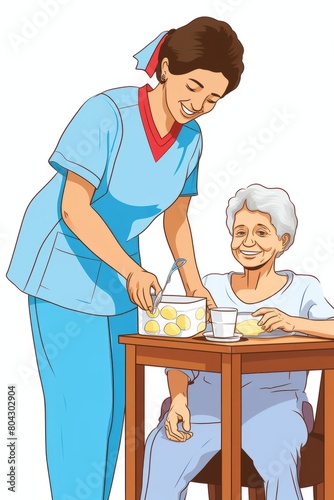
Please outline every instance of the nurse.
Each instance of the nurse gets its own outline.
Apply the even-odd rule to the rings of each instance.
[[[150,86],[117,88],[100,93],[84,103],[67,127],[49,161],[57,173],[31,202],[25,214],[7,276],[19,289],[28,294],[31,323],[36,354],[45,400],[46,435],[46,453],[52,496],[56,500],[70,500],[74,498],[109,499],[120,441],[124,410],[124,347],[118,344],[118,334],[137,332],[137,308],[152,309],[151,288],[158,294],[160,286],[155,276],[140,265],[138,237],[160,213],[164,213],[164,231],[174,258],[185,257],[188,263],[180,271],[186,295],[206,297],[210,308],[215,305],[209,291],[202,285],[196,264],[187,212],[191,196],[197,194],[198,165],[202,147],[201,131],[195,119],[212,110],[219,100],[238,86],[243,68],[243,47],[229,24],[203,16],[180,28],[163,33],[136,55],[139,69],[144,69],[151,76],[156,73],[158,84],[153,90]]]

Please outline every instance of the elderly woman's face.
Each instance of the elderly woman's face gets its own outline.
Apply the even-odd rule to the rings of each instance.
[[[288,235],[284,235],[279,239],[276,232],[276,228],[272,225],[270,215],[257,211],[250,211],[244,206],[241,210],[236,213],[234,223],[231,247],[233,255],[240,264],[246,268],[256,268],[261,267],[270,261],[274,262],[276,255],[283,250],[288,240]]]

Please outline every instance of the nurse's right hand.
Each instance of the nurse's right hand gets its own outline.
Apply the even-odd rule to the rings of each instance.
[[[148,310],[152,311],[153,307],[153,303],[151,293],[151,286],[155,291],[155,296],[162,290],[156,276],[142,269],[129,274],[127,278],[127,290],[129,294],[130,300],[144,310]]]

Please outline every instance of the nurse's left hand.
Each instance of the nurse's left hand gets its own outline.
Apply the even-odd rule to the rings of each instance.
[[[256,316],[254,317],[263,315],[258,324],[262,329],[268,332],[278,329],[288,332],[292,332],[295,331],[295,317],[290,316],[278,309],[274,308],[261,308],[257,310],[251,315]]]
[[[193,290],[186,295],[190,296],[206,298],[207,302],[207,321],[211,321],[210,309],[217,307],[215,302],[213,298],[208,289],[203,286],[199,286],[199,287],[194,290]]]
[[[155,291],[155,296],[162,290],[156,276],[142,269],[141,270],[130,273],[127,279],[127,290],[129,294],[130,300],[135,304],[144,310],[148,310],[152,311],[153,307],[153,303],[151,293],[151,286]]]

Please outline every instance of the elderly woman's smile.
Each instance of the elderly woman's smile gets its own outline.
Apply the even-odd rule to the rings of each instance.
[[[237,261],[246,267],[257,267],[265,264],[269,262],[272,263],[279,252],[283,251],[283,242],[285,238],[279,238],[276,231],[276,228],[272,225],[270,215],[259,211],[250,211],[245,205],[241,210],[236,213],[233,228],[232,242],[231,244],[232,252]]]

